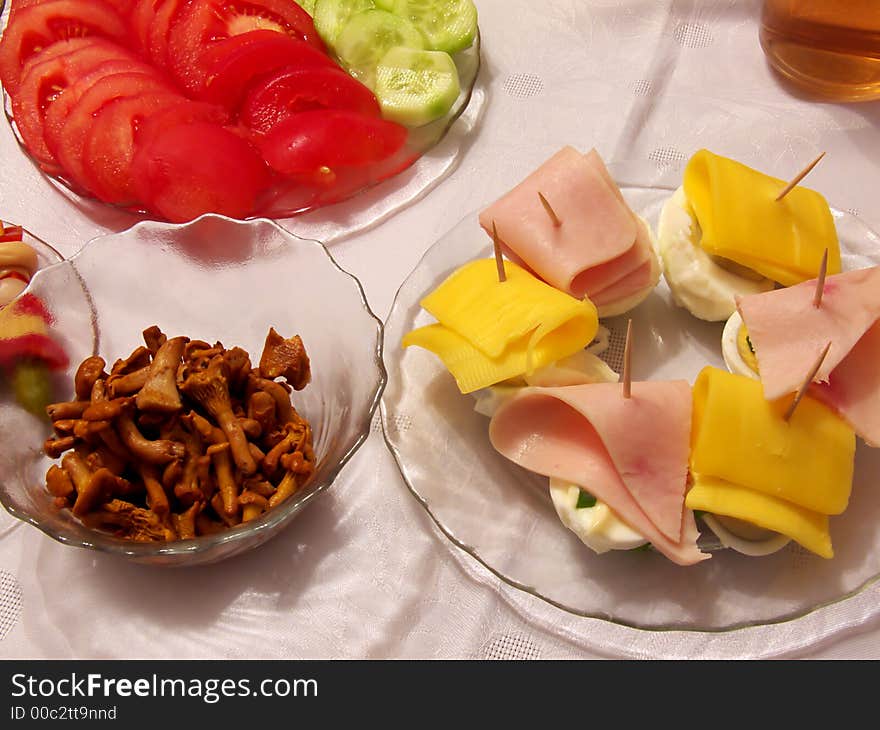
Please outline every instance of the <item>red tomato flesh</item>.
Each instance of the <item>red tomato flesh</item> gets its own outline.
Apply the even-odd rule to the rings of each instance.
[[[330,68],[302,69],[293,67],[286,67],[254,84],[249,90],[241,107],[239,119],[242,124],[254,131],[265,134],[289,116],[302,112],[321,109],[342,109],[374,117],[381,116],[379,105],[371,90],[340,69]]]
[[[256,30],[268,30],[286,34],[299,40],[303,40],[322,52],[326,50],[315,28],[311,18],[299,5],[289,0],[194,0],[185,7],[172,24],[168,37],[168,57],[171,68],[184,87],[192,93],[197,93],[203,83],[204,73],[200,61],[202,53],[211,45],[224,39]]]
[[[103,77],[92,85],[72,108],[61,130],[56,155],[67,176],[74,182],[88,189],[87,179],[84,172],[83,153],[88,133],[94,121],[94,116],[101,108],[114,99],[130,97],[149,92],[163,92],[171,95],[177,93],[155,74],[150,75],[138,72],[124,72]]]
[[[14,96],[18,88],[21,70],[25,62],[43,49],[60,40],[90,36],[98,36],[119,40],[125,39],[127,32],[125,22],[113,8],[98,0],[51,0],[39,4],[29,5],[18,10],[10,21],[0,41],[0,79],[9,94]]]
[[[58,41],[31,58],[23,66],[19,91],[12,100],[13,115],[21,137],[29,152],[43,169],[53,174],[59,172],[57,161],[44,140],[45,117],[49,108],[75,80],[101,64],[113,60],[136,60],[129,52],[113,42],[93,37]]]
[[[151,137],[146,144],[137,143],[132,164],[132,175],[141,200],[155,213],[173,222],[185,222],[205,213],[213,212],[241,219],[252,213],[258,196],[270,182],[268,170],[255,149],[239,135],[216,124],[196,121],[167,128]]]
[[[239,107],[247,86],[257,77],[287,66],[303,68],[337,68],[335,63],[327,56],[305,42],[274,31],[258,30],[229,38],[212,45],[203,53],[200,62],[206,74],[203,88],[198,96],[210,102],[220,104],[233,111]]]
[[[382,119],[344,110],[317,110],[298,113],[283,120],[261,139],[259,145],[267,162],[276,172],[320,185],[332,178],[338,168],[355,168],[368,166],[391,157],[403,147],[407,137],[407,130],[402,126]]]
[[[57,159],[62,129],[75,105],[79,102],[83,95],[89,91],[102,79],[108,76],[124,72],[135,72],[143,74],[154,74],[152,68],[142,62],[131,59],[110,59],[82,73],[60,93],[46,112],[43,127],[44,140],[49,149]]]
[[[97,198],[106,202],[129,206],[138,204],[138,200],[131,172],[131,165],[134,152],[134,138],[140,126],[153,115],[185,100],[182,96],[170,94],[164,91],[155,91],[117,99],[108,103],[96,113],[86,136],[82,156],[84,181]]]

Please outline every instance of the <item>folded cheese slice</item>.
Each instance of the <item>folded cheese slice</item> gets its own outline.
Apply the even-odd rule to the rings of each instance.
[[[702,231],[701,246],[707,253],[730,260],[786,286],[792,285],[817,276],[825,249],[829,251],[828,272],[833,274],[841,271],[839,244],[830,208],[823,196],[812,190],[797,186],[780,201],[774,200],[787,182],[759,172],[733,160],[716,155],[704,149],[699,151],[690,159],[684,173],[684,191]]]
[[[854,431],[828,407],[807,394],[788,422],[782,418],[792,398],[771,402],[764,399],[759,381],[707,366],[702,370],[694,386],[692,440],[690,467],[695,482],[705,479],[720,480],[776,498],[819,514],[830,515],[843,513],[848,503],[853,478],[855,443]],[[752,521],[748,516],[729,515]]]
[[[804,508],[779,498],[745,487],[705,475],[694,474],[693,485],[687,494],[686,505],[689,509],[706,511],[711,514],[736,518],[791,538],[807,549],[825,558],[832,558],[834,554],[831,541],[828,516]]]
[[[592,341],[598,329],[598,319],[595,306],[588,300],[578,300],[542,282],[512,262],[503,262],[508,280],[499,283],[495,259],[481,259],[467,264],[457,270],[422,300],[421,304],[439,323],[413,330],[403,338],[403,347],[420,346],[437,354],[453,375],[462,393],[468,393],[513,377],[532,374],[536,370],[582,350]]]
[[[551,388],[526,388],[501,406],[490,422],[490,440],[498,452],[528,470],[582,486],[667,557],[680,565],[691,565],[709,557],[696,547],[698,532],[692,513],[684,509],[690,426],[691,391],[686,381],[632,383],[632,398],[623,399],[620,385],[607,383]]]
[[[491,236],[494,225],[507,253],[515,260],[520,261],[551,285],[578,298],[587,297],[594,301],[604,290],[603,305],[629,297],[656,284],[652,264],[656,259],[647,225],[636,217],[627,204],[595,149],[584,155],[572,147],[564,147],[512,190],[480,214],[480,224]],[[538,193],[545,196],[563,223],[557,227],[544,209]]]
[[[840,365],[866,333],[880,318],[880,266],[830,276],[826,279],[821,305],[814,308],[815,279],[792,287],[744,297],[737,304],[756,354],[765,395],[769,400],[797,391],[811,365],[830,341],[831,347],[814,380],[826,383],[831,373]],[[851,362],[848,371],[853,371]]]

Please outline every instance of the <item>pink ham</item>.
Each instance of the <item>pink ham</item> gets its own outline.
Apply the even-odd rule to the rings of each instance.
[[[643,265],[654,257],[649,234],[629,208],[596,151],[583,155],[571,147],[565,147],[507,194],[480,214],[480,224],[491,236],[494,223],[503,246],[515,261],[522,262],[546,282],[579,298],[593,295],[615,286],[620,298],[632,296],[640,290],[627,288],[622,285],[648,287],[652,279],[631,274],[651,269]],[[537,196],[539,192],[544,194],[563,224],[556,227]]]
[[[838,412],[841,416],[869,446],[880,447],[880,320],[862,337],[840,364],[831,372],[829,384],[813,384],[810,392]]]
[[[684,509],[691,420],[691,388],[685,381],[664,382],[633,382],[631,399],[623,399],[619,384],[596,384],[554,388],[527,388],[502,406],[490,423],[490,439],[496,450],[519,465],[534,472],[581,485],[674,562],[686,566],[708,558],[695,546],[698,533],[692,512]]]
[[[816,283],[814,279],[788,288],[740,298],[738,306],[757,356],[765,397],[772,400],[797,391],[811,366],[830,340],[832,346],[814,380],[827,383],[830,374],[847,356],[856,344],[880,317],[880,266],[841,273],[827,278],[820,308],[812,306]]]

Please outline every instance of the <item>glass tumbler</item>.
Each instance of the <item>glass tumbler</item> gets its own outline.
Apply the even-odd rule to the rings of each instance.
[[[764,0],[759,39],[771,66],[796,87],[808,94],[836,101],[865,101],[880,98],[880,0]]]

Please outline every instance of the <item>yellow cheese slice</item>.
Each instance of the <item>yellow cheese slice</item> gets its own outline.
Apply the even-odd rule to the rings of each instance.
[[[581,350],[591,342],[599,328],[596,307],[588,300],[578,300],[549,286],[512,262],[505,262],[506,282],[498,282],[495,259],[482,259],[464,265],[421,301],[422,306],[438,319],[439,323],[412,331],[403,338],[403,347],[420,346],[437,354],[453,375],[462,393],[468,393],[513,377],[526,375]]]
[[[48,333],[48,327],[43,319],[39,316],[35,314],[23,314],[15,312],[14,307],[9,307],[0,312],[0,339],[12,339],[31,334],[42,334],[44,335]]]
[[[828,407],[809,396],[804,397],[788,423],[782,417],[794,396],[769,402],[764,399],[760,381],[708,367],[700,373],[694,386],[694,403],[691,442],[691,472],[719,479],[769,495],[826,515],[841,514],[848,504],[854,469],[855,435],[853,430]]]
[[[707,253],[730,260],[784,285],[789,286],[817,276],[825,249],[829,252],[828,273],[839,273],[841,269],[839,242],[829,206],[822,195],[810,189],[797,186],[778,203],[775,199],[787,182],[764,174],[733,160],[716,155],[706,150],[700,150],[690,159],[684,174],[685,194],[702,231],[701,246]]]
[[[719,479],[698,474],[692,474],[694,485],[687,494],[685,503],[688,509],[705,511],[712,514],[732,517],[790,537],[805,548],[825,558],[834,557],[829,528],[829,520],[827,515],[805,509],[787,501]]]

